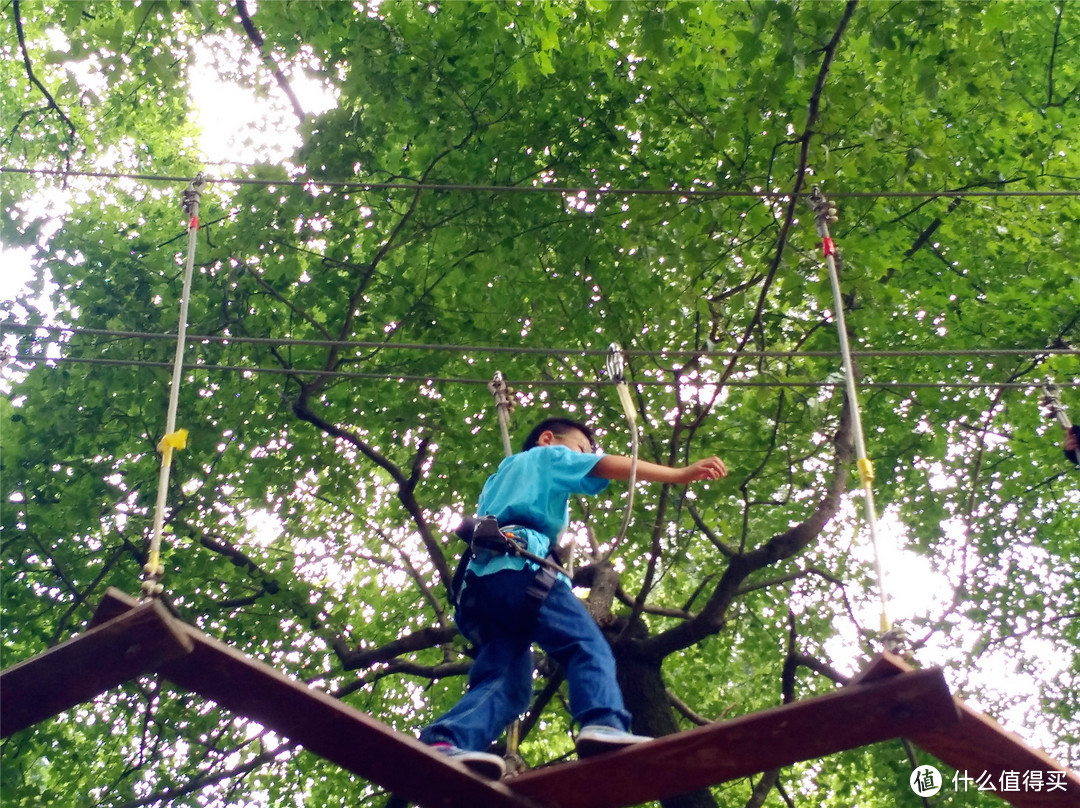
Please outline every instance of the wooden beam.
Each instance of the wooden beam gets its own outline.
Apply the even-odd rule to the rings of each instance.
[[[667,798],[752,774],[929,729],[943,729],[959,720],[941,670],[926,670],[837,690],[831,693],[665,737],[599,757],[531,771],[506,781],[514,790],[552,808],[619,808]]]
[[[193,644],[160,603],[152,601],[134,607],[123,613],[0,673],[0,737],[5,737],[89,700],[120,684],[151,672],[163,662],[181,657],[192,650]]]
[[[402,798],[427,808],[536,808],[535,804],[501,784],[478,776],[408,735],[400,733],[324,692],[304,685],[184,624],[179,624],[193,643],[192,654],[160,667],[160,674],[175,685],[213,700],[220,706],[247,717],[302,745],[305,749],[387,789]],[[132,607],[134,600],[115,590],[109,590],[99,611],[105,616]]]
[[[1026,744],[1019,736],[1007,731],[991,719],[956,699],[959,721],[956,725],[947,729],[915,732],[906,735],[911,741],[958,772],[977,781],[985,777],[994,787],[996,796],[1018,808],[1077,808],[1080,804],[1080,776],[1041,751]],[[879,658],[860,675],[863,682],[882,681],[911,672],[914,668],[897,655],[887,654]],[[1038,791],[1024,783],[1025,774],[1040,771],[1042,780]],[[978,790],[978,784],[958,781],[956,785],[973,793]],[[1053,781],[1061,784],[1050,790],[1051,772],[1055,772]],[[953,788],[953,783],[946,781],[945,789]]]

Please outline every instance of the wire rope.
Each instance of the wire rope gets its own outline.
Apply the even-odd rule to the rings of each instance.
[[[640,188],[620,188],[612,186],[579,187],[544,184],[517,186],[512,185],[386,182],[308,178],[275,180],[254,178],[207,178],[204,182],[215,184],[310,187],[370,191],[392,191],[396,190],[471,193],[498,193],[593,194],[608,196],[669,196],[693,198],[763,198],[788,200],[808,196],[810,192],[756,189]],[[1080,189],[1005,190],[947,189],[934,191],[845,191],[832,194],[833,198],[864,198],[1037,197],[1080,197]],[[0,173],[107,179],[126,179],[150,182],[174,183],[189,182],[191,177],[135,173],[0,167]]]
[[[540,355],[552,357],[600,357],[609,355],[610,349],[570,348],[535,346],[514,346],[389,342],[237,336],[218,335],[187,335],[188,344],[204,343],[318,347],[337,349],[394,350],[494,354],[506,353]],[[852,350],[851,355],[858,358],[924,357],[971,357],[1080,355],[1080,349],[1033,347],[1027,348],[913,349],[877,350]],[[622,349],[626,358],[715,358],[719,359],[748,358],[836,358],[840,353],[835,350],[749,350],[737,351],[689,349]],[[36,332],[144,340],[176,340],[176,333],[147,332],[89,328],[55,325],[38,325],[8,322],[0,324],[6,331]]]
[[[483,378],[410,373],[341,371],[312,368],[294,368],[186,363],[184,367],[185,372],[210,371],[232,373],[304,376],[316,376],[328,378],[379,381],[390,383],[413,382],[436,384],[489,385],[489,380]],[[928,389],[1010,389],[1027,390],[1039,387],[1039,382],[888,381],[882,382],[858,380],[858,388],[907,390]],[[172,363],[158,361],[123,359],[110,359],[62,356],[56,357],[17,353],[7,355],[7,360],[39,364],[68,362],[78,364],[158,369],[169,369]],[[818,380],[749,380],[729,379],[724,382],[725,387],[804,388],[833,388],[844,381]],[[516,387],[541,387],[546,388],[611,386],[616,384],[608,379],[507,379],[507,384]],[[633,384],[648,387],[668,387],[680,383],[676,380],[637,378]],[[1058,382],[1060,388],[1080,389],[1079,382]],[[686,381],[713,384],[706,377]]]

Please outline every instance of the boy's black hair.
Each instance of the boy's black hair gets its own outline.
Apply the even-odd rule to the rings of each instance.
[[[540,422],[533,428],[523,443],[522,452],[527,451],[538,445],[538,440],[543,433],[549,430],[558,436],[566,435],[572,430],[576,430],[584,434],[589,441],[594,451],[598,448],[594,433],[590,428],[581,423],[566,417],[551,417]]]

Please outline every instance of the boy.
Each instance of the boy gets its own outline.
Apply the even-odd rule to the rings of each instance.
[[[573,593],[565,576],[553,574],[536,562],[515,555],[482,549],[470,562],[456,613],[459,630],[480,647],[469,675],[468,691],[454,708],[423,730],[419,739],[486,776],[500,778],[505,771],[502,758],[484,752],[512,720],[527,709],[532,695],[532,643],[536,643],[565,668],[573,718],[581,727],[575,746],[580,758],[650,739],[629,733],[630,718],[616,680],[613,653],[597,625]],[[569,497],[573,494],[598,495],[612,479],[628,481],[632,462],[628,457],[600,455],[590,428],[566,418],[550,418],[537,425],[526,439],[522,452],[506,458],[485,485],[478,502],[478,514],[496,516],[499,526],[533,556],[547,557],[569,520]],[[682,468],[637,461],[636,480],[676,484],[725,477],[728,470],[718,457],[709,457]]]

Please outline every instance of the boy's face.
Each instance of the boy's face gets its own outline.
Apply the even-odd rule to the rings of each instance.
[[[578,429],[570,429],[566,433],[559,435],[550,430],[543,432],[538,441],[538,445],[562,445],[576,452],[589,454],[593,453],[593,447],[587,436]]]

